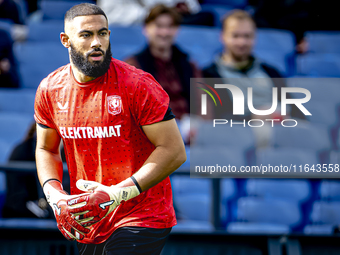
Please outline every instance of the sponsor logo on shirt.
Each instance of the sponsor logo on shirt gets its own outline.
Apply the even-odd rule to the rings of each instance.
[[[67,102],[63,105],[59,102],[57,102],[58,108],[60,109],[59,112],[68,112],[67,107],[68,109],[68,102]]]
[[[120,96],[117,95],[107,96],[108,111],[110,114],[115,115],[120,114],[122,109],[122,101]]]
[[[121,125],[115,125],[115,126],[93,127],[59,127],[59,129],[60,133],[63,138],[82,139],[95,138],[105,138],[114,137],[118,137],[122,136],[120,131]]]

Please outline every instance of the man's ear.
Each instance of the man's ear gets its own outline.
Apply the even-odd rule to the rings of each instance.
[[[70,41],[68,35],[65,33],[63,31],[60,35],[61,42],[65,48],[69,48],[70,46]]]

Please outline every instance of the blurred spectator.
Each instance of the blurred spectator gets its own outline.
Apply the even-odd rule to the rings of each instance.
[[[255,109],[269,109],[272,105],[272,87],[278,87],[278,101],[280,101],[281,95],[281,88],[285,85],[285,81],[277,70],[263,62],[252,56],[252,51],[255,43],[256,25],[251,16],[246,12],[242,10],[235,10],[224,19],[221,37],[222,42],[224,45],[224,52],[216,57],[214,63],[202,71],[205,78],[222,78],[224,84],[232,84],[241,89],[244,95],[248,95],[247,88],[252,86],[253,94],[253,105]],[[237,120],[264,119],[282,119],[279,107],[279,103],[276,111],[270,116],[254,116],[248,108],[247,104],[245,104],[245,115],[232,115],[233,105],[228,89],[218,91],[219,95],[223,98],[223,107],[216,108],[215,118],[232,119]],[[264,147],[268,146],[270,139],[271,124],[266,123],[261,129],[255,129],[257,142],[257,147]],[[290,111],[291,116],[305,119],[303,114],[294,104]],[[274,78],[282,78],[280,79],[272,79]]]
[[[144,20],[148,14],[151,9],[158,4],[163,4],[171,8],[175,8],[182,16],[182,24],[214,26],[214,17],[212,13],[206,12],[200,12],[201,8],[199,2],[196,0],[98,0],[97,3],[106,13],[110,24],[124,25],[126,26],[136,24],[141,24]]]
[[[12,21],[17,24],[23,24],[23,22],[21,19],[18,7],[16,3],[14,1],[10,0],[0,0],[0,19],[8,19]]]
[[[246,12],[242,10],[234,10],[224,19],[221,37],[222,42],[224,45],[224,52],[216,57],[214,63],[202,71],[205,78],[223,78],[225,84],[230,83],[238,86],[246,96],[248,87],[253,87],[253,104],[256,109],[269,109],[272,104],[272,87],[278,87],[278,101],[281,97],[281,87],[285,86],[285,79],[270,79],[273,78],[283,78],[278,71],[274,68],[252,56],[252,53],[255,41],[256,25],[251,16]],[[225,93],[224,98],[228,99],[227,102],[222,102],[225,106],[220,114],[225,115],[220,117],[226,117],[226,114],[232,117],[232,102],[227,90],[222,91],[218,93]],[[304,115],[296,108],[292,108],[291,116],[299,117],[305,119]],[[248,107],[245,107],[245,114],[242,118],[250,119],[252,117]],[[225,112],[226,108],[230,112]]]
[[[13,42],[9,34],[4,29],[3,31],[0,27],[0,87],[16,88],[19,87],[19,81],[16,63],[13,53],[12,46],[13,46]]]
[[[180,50],[174,43],[175,37],[177,34],[180,21],[180,17],[176,11],[163,5],[156,5],[151,11],[145,22],[144,32],[148,41],[148,46],[134,56],[127,59],[126,62],[152,74],[170,96],[170,106],[177,119],[181,119],[183,115],[189,113],[190,87],[190,78],[201,77],[200,71],[196,68],[194,64],[189,61],[188,55]]]

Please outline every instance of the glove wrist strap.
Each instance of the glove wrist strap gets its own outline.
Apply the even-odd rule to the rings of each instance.
[[[138,189],[139,193],[142,193],[142,190],[140,186],[134,176],[132,176],[130,177]]]

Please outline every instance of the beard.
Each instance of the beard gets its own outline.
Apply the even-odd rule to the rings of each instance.
[[[110,66],[112,54],[111,51],[111,47],[110,43],[109,46],[105,53],[101,48],[96,48],[89,52],[84,56],[81,52],[77,51],[71,42],[70,49],[70,51],[71,59],[73,63],[77,68],[79,70],[85,75],[87,76],[96,78],[101,76],[105,74],[108,70]],[[103,61],[96,61],[90,62],[89,59],[89,55],[96,52],[99,53],[99,52],[103,54]]]

